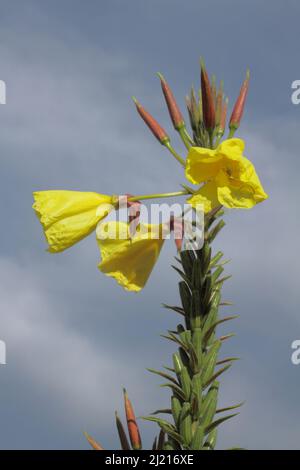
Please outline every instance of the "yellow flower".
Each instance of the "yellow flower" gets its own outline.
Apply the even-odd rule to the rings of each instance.
[[[240,139],[228,139],[221,143],[215,150],[198,147],[192,147],[188,153],[186,167],[186,178],[194,184],[199,184],[204,183],[200,189],[187,201],[194,207],[198,204],[203,204],[205,212],[208,212],[220,204],[229,208],[250,208],[268,197],[264,190],[256,173],[254,165],[243,155],[244,147],[244,142]]]
[[[88,192],[57,190],[33,192],[34,200],[33,207],[44,229],[45,235],[49,246],[48,250],[53,253],[63,251],[90,234],[95,229],[98,222],[108,215],[109,212],[114,209],[114,205],[117,197]]]
[[[130,238],[129,224],[122,222],[106,222],[98,225],[97,230],[97,239],[101,254],[102,260],[98,267],[105,274],[116,279],[119,284],[127,290],[138,292],[144,287],[152,271],[157,260],[164,242],[163,225],[140,224],[134,236]]]

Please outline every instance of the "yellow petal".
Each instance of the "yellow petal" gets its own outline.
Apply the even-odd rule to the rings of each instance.
[[[217,192],[217,188],[216,184],[214,181],[207,183],[200,188],[197,192],[192,195],[187,201],[193,208],[197,209],[197,205],[203,205],[203,209],[205,213],[209,212],[220,204],[218,199]]]
[[[138,292],[144,287],[151,273],[160,253],[164,240],[162,237],[162,225],[156,225],[140,224],[138,232],[131,239],[129,235],[129,224],[122,222],[109,222],[100,224],[97,228],[97,241],[100,249],[102,260],[98,267],[105,274],[116,279],[119,284],[127,290]],[[108,236],[102,236],[106,233]]]
[[[48,242],[50,252],[60,252],[68,248],[88,235],[96,228],[97,223],[105,217],[114,207],[114,197],[90,192],[50,190],[37,192],[33,194],[35,200],[33,207],[43,226],[46,238]]]
[[[252,163],[244,157],[242,158],[243,169],[238,179],[230,177],[223,172],[219,174],[216,180],[218,187],[218,198],[221,204],[229,208],[251,208],[258,203],[263,201],[269,197],[265,192],[257,175],[254,167]]]
[[[220,170],[223,156],[215,150],[199,147],[191,147],[188,153],[186,163],[186,167],[185,174],[187,179],[194,184],[199,184],[215,177]]]
[[[227,158],[234,160],[238,159],[243,155],[244,147],[245,149],[245,144],[243,140],[238,138],[234,138],[230,139],[227,139],[222,142],[219,145],[216,150],[217,153],[223,155]]]
[[[233,175],[239,173],[240,161],[245,146],[243,139],[228,139],[222,142],[215,150],[199,147],[191,147],[187,156],[185,177],[194,184],[198,184],[215,178],[221,169],[229,169]]]

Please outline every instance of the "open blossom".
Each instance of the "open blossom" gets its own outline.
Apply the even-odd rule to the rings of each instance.
[[[100,194],[93,192],[87,192],[59,190],[44,191],[34,192],[34,202],[33,207],[44,229],[45,235],[49,246],[48,251],[53,253],[63,251],[87,236],[96,229],[97,224],[113,210],[116,202],[116,197]]]
[[[130,232],[130,227],[128,223],[111,221],[99,224],[97,228],[97,239],[102,259],[99,265],[99,269],[105,274],[115,279],[125,290],[138,292],[144,287],[150,275],[159,256],[165,237],[163,233],[164,227],[163,225],[140,224],[137,229],[133,237]]]
[[[244,142],[240,139],[230,139],[223,141],[215,150],[211,149],[199,147],[191,147],[188,154],[187,158],[185,174],[187,179],[194,184],[203,184],[199,190],[194,193],[188,201],[194,208],[198,204],[203,204],[205,212],[208,212],[220,204],[229,208],[251,208],[268,197],[264,190],[256,173],[254,165],[243,155],[244,147]]]

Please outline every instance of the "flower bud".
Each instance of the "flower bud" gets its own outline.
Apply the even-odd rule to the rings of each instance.
[[[138,112],[144,121],[152,132],[159,142],[163,145],[170,141],[169,137],[166,132],[158,123],[144,108],[136,99],[137,98],[133,97],[133,100],[136,106]]]
[[[223,101],[222,108],[220,123],[218,134],[219,133],[223,134],[225,129],[226,123],[227,112],[228,106],[228,98],[227,98]]]
[[[190,96],[186,96],[186,103],[189,115],[190,121],[191,126],[194,132],[196,132],[198,128],[200,121],[200,116],[199,107],[196,98],[194,88],[192,88],[191,91]]]
[[[211,87],[208,75],[205,68],[203,61],[201,61],[201,86],[202,96],[203,118],[205,126],[208,131],[212,131],[215,126],[215,108],[212,90]]]
[[[216,127],[219,127],[221,122],[222,111],[223,103],[223,82],[221,82],[220,87],[217,94],[216,101]]]
[[[242,117],[249,86],[249,82],[250,74],[248,69],[247,71],[246,78],[243,83],[240,92],[233,109],[229,124],[229,128],[235,130],[239,127]]]
[[[184,229],[183,222],[182,218],[175,217],[171,217],[170,222],[170,228],[172,232],[173,230],[175,244],[178,252],[180,252],[182,248],[182,246],[184,235]]]
[[[91,446],[94,450],[104,450],[102,446],[90,436],[89,437],[88,433],[84,432],[84,434],[87,440]]]
[[[158,77],[160,78],[162,90],[165,98],[171,119],[176,130],[182,128],[185,124],[183,117],[179,108],[172,92],[168,84],[162,75],[162,74],[158,73]]]
[[[124,429],[123,425],[117,413],[118,412],[115,412],[116,424],[120,441],[122,448],[122,450],[130,450],[130,446]]]
[[[126,390],[124,388],[124,398],[125,410],[127,422],[128,430],[132,447],[135,450],[139,450],[142,448],[142,444],[139,430],[132,405],[128,397]]]

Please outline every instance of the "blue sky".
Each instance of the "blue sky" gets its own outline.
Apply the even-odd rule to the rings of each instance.
[[[182,178],[180,169],[152,137],[137,115],[131,100],[133,94],[172,132],[156,73],[160,70],[168,80],[182,107],[188,89],[199,82],[199,57],[204,56],[209,71],[224,79],[226,91],[232,103],[248,66],[251,71],[251,88],[244,120],[238,135],[246,140],[246,155],[253,161],[270,197],[268,201],[249,212],[231,212],[226,215],[227,226],[216,243],[232,261],[227,269],[234,275],[226,287],[225,296],[236,303],[230,312],[241,315],[231,326],[238,335],[224,347],[224,353],[237,355],[242,358],[223,379],[220,400],[225,405],[247,400],[240,415],[220,429],[219,447],[274,448],[299,448],[300,425],[298,396],[300,368],[291,364],[291,341],[300,338],[298,233],[299,229],[299,108],[291,103],[291,82],[300,78],[298,45],[300,4],[296,1],[187,0],[103,1],[52,0],[1,1],[0,34],[1,79],[7,83],[7,104],[0,107],[1,170],[0,319],[0,338],[7,343],[7,366],[0,366],[0,447],[35,449],[88,448],[81,432],[86,429],[107,448],[115,448],[117,440],[114,422],[114,409],[122,410],[122,387],[126,386],[140,416],[167,404],[168,393],[159,388],[160,381],[145,371],[146,367],[158,368],[170,360],[173,349],[158,336],[176,323],[175,319],[161,308],[161,302],[176,302],[176,275],[171,269],[174,252],[173,244],[166,244],[146,289],[138,295],[130,295],[97,271],[99,254],[93,235],[65,253],[55,256],[47,253],[39,224],[31,208],[33,189],[72,189],[114,193],[147,193],[177,190]],[[157,427],[141,422],[145,445],[151,444]],[[173,141],[179,151],[184,151],[175,135]]]

